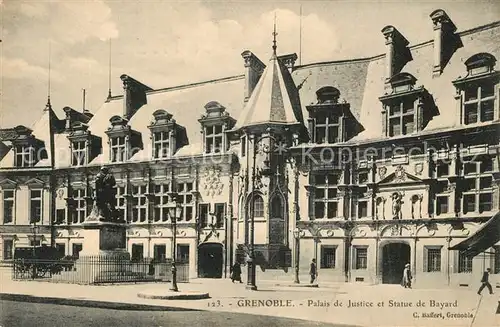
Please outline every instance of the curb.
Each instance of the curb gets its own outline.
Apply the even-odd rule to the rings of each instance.
[[[5,293],[0,293],[0,300],[8,301],[23,302],[48,304],[65,305],[71,306],[119,310],[142,311],[201,311],[203,310],[167,306],[153,305],[140,304],[116,302],[98,301],[94,300],[48,297],[37,296],[21,294]]]
[[[284,287],[289,287],[306,288],[319,288],[319,285],[317,284],[275,284],[275,286]]]
[[[195,300],[206,299],[210,298],[209,293],[195,292],[169,292],[164,293],[158,292],[142,292],[137,294],[139,298],[150,299],[173,300]]]

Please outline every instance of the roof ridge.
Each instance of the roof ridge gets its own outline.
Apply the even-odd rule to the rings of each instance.
[[[380,54],[376,55],[357,58],[347,59],[343,59],[327,61],[323,61],[311,63],[295,66],[294,70],[298,70],[298,69],[320,65],[337,64],[360,62],[370,61],[382,58],[386,55],[384,54]],[[463,36],[475,33],[493,28],[500,26],[500,20],[498,21],[494,21],[490,23],[478,26],[462,31],[455,33],[458,35]],[[409,50],[410,49],[418,48],[433,43],[433,39],[429,39],[431,40],[424,41],[408,46]]]

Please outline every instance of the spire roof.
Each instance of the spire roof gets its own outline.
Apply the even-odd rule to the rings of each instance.
[[[273,53],[264,71],[244,108],[243,109],[234,129],[256,125],[267,124],[271,123],[278,124],[296,124],[303,123],[302,112],[299,99],[298,91],[295,85],[288,69],[281,60],[277,58],[276,51],[277,47],[276,42],[276,24],[275,22],[273,34]]]

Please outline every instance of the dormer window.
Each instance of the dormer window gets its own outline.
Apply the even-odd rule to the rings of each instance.
[[[153,144],[153,151],[152,155],[153,159],[162,159],[170,157],[174,154],[177,149],[187,144],[188,144],[185,128],[176,123],[175,119],[172,119],[172,115],[163,109],[158,109],[153,114],[154,119],[148,127],[151,131],[151,135]]]
[[[224,153],[228,148],[229,143],[227,140],[227,136],[225,132],[233,127],[236,121],[225,111],[225,107],[213,100],[205,105],[206,114],[202,116],[199,120],[202,126],[203,144],[203,151],[205,154]]]
[[[12,142],[14,154],[14,165],[17,167],[33,167],[41,160],[47,158],[47,154],[44,148],[44,142],[35,138],[32,134],[33,130],[21,125],[13,129],[11,136],[7,137],[4,139]]]
[[[26,144],[28,145],[19,145],[15,147],[15,166],[18,167],[30,167],[34,166],[35,160],[35,149],[32,145]]]
[[[312,104],[306,107],[309,112],[309,129],[312,135],[313,141],[318,144],[329,144],[346,141],[358,133],[362,128],[350,111],[350,105],[345,101],[339,103],[340,94],[339,90],[331,86],[327,86],[319,89],[316,93],[317,99],[317,104]]]
[[[491,121],[498,119],[498,111],[495,104],[498,100],[498,85],[500,73],[494,70],[496,61],[495,57],[487,53],[479,53],[469,58],[465,63],[467,70],[467,75],[456,80],[453,83],[457,89],[457,94],[456,99],[461,102],[460,106],[461,110],[460,115],[462,124],[467,125]]]
[[[388,80],[391,88],[390,93],[379,98],[383,105],[383,128],[385,136],[391,137],[411,134],[422,130],[437,112],[436,107],[432,99],[423,86],[415,87],[416,79],[414,76],[408,73],[398,73]]]
[[[102,143],[100,137],[91,134],[88,130],[88,125],[81,122],[77,122],[72,125],[70,134],[68,136],[71,146],[72,157],[71,161],[72,166],[81,166],[86,165],[92,160],[101,152]]]
[[[132,130],[128,124],[128,120],[119,116],[113,116],[110,120],[111,125],[106,132],[109,138],[109,144],[110,152],[109,154],[111,162],[123,162],[129,159],[140,150],[143,149],[141,134]]]

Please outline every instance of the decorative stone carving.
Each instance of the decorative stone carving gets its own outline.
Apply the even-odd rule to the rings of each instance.
[[[401,182],[405,181],[406,177],[406,174],[403,166],[399,165],[398,165],[394,173],[395,179],[394,181],[397,182]]]
[[[328,237],[333,237],[335,233],[333,229],[332,231],[331,229],[327,231],[326,234]]]
[[[384,178],[387,172],[387,168],[383,166],[379,168],[378,171],[379,178],[382,179]]]
[[[395,192],[391,195],[392,201],[392,218],[395,219],[401,219],[402,198],[402,196],[399,192]]]
[[[57,191],[57,197],[59,200],[63,200],[65,197],[65,193],[66,193],[64,188],[59,188]]]
[[[213,166],[206,169],[204,175],[204,188],[206,195],[213,197],[213,196],[222,194],[223,189],[224,185],[221,181],[220,177],[221,171],[220,167],[216,166]]]
[[[392,236],[401,236],[402,232],[402,227],[396,224],[392,226],[391,225],[390,234]]]
[[[424,167],[424,164],[422,163],[416,163],[414,166],[414,170],[416,175],[422,175]]]
[[[376,199],[376,205],[375,209],[376,209],[375,217],[377,220],[381,220],[385,219],[384,211],[385,209],[385,205],[386,199],[380,196]]]
[[[419,194],[417,195],[413,195],[411,199],[412,204],[411,211],[411,215],[412,219],[422,218],[421,215],[421,206],[423,198],[423,194]]]

